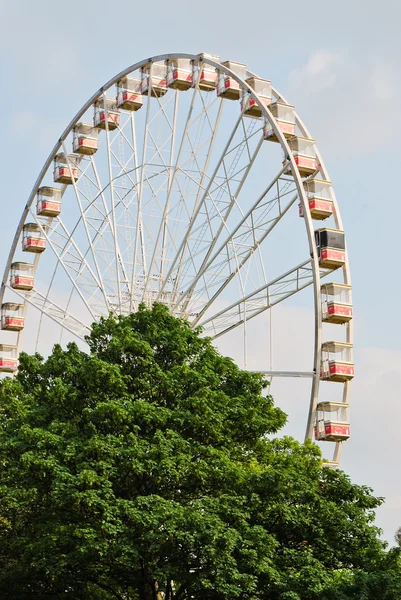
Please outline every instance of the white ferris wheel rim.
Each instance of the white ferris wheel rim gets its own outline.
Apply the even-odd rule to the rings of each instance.
[[[116,75],[92,95],[77,113],[68,125],[47,158],[32,189],[18,225],[6,264],[0,294],[3,303],[10,274],[10,268],[15,256],[22,231],[39,188],[57,153],[61,151],[67,152],[64,144],[76,125],[89,108],[113,86],[120,80],[147,65],[177,59],[186,59],[194,61],[202,61],[228,76],[238,83],[241,89],[246,90],[260,110],[264,119],[273,130],[290,165],[300,204],[302,205],[311,258],[310,262],[313,279],[312,283],[314,298],[314,361],[313,371],[303,374],[312,378],[311,398],[305,439],[312,439],[314,420],[319,393],[322,335],[321,292],[320,286],[321,270],[319,266],[314,236],[314,226],[308,210],[305,189],[287,140],[269,109],[251,86],[242,78],[223,64],[206,54],[200,59],[200,55],[175,53],[160,55],[145,59],[130,66]],[[336,229],[343,230],[338,204],[332,187],[330,193],[334,208],[333,214]],[[318,149],[315,144],[314,148],[320,165],[319,170],[323,180],[331,181]],[[347,253],[342,269],[345,284],[351,285],[351,278]],[[303,122],[295,112],[296,125],[305,138],[311,137]],[[346,326],[346,343],[352,343],[353,339],[352,319]],[[336,442],[332,461],[338,463],[340,457],[342,442]],[[344,382],[343,402],[347,404],[349,396],[349,382]],[[273,97],[287,103],[283,97],[276,89],[272,87]],[[21,348],[22,334],[18,333],[17,342],[18,352]],[[281,375],[299,377],[300,373],[283,372]],[[24,303],[24,312],[28,306],[28,296],[26,293]],[[35,259],[35,271],[41,254],[36,254]],[[247,78],[256,75],[247,69]],[[302,269],[305,264],[301,263],[295,269]]]

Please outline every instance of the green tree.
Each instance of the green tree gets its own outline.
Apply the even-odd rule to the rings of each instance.
[[[401,527],[399,527],[396,531],[394,538],[398,546],[401,547]]]
[[[240,370],[231,359],[220,356],[211,343],[181,319],[174,318],[163,305],[155,304],[151,311],[142,306],[136,313],[95,323],[88,341],[90,355],[69,344],[66,350],[56,345],[49,359],[21,354],[18,376],[0,382],[0,589],[1,599],[50,598],[144,600],[232,600],[303,600],[325,598],[325,591],[354,583],[344,573],[375,573],[381,570],[386,556],[373,523],[375,509],[380,503],[368,488],[353,485],[344,473],[323,468],[319,450],[311,444],[302,445],[290,438],[272,438],[284,424],[287,416],[274,405],[262,375]]]
[[[339,571],[335,576],[331,585],[324,592],[318,600],[399,600],[401,597],[401,580],[400,553],[398,549],[391,549],[381,562],[379,567],[369,571],[353,570],[347,570]]]

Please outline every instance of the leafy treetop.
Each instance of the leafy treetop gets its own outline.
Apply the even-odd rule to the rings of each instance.
[[[208,338],[204,338],[185,321],[171,316],[165,306],[156,303],[151,310],[143,306],[133,315],[106,318],[95,324],[88,338],[89,354],[70,343],[65,351],[57,345],[48,359],[21,354],[18,376],[0,381],[0,590],[2,599],[49,598],[143,600],[269,600],[353,599],[355,586],[364,585],[367,591],[363,598],[376,598],[377,585],[391,592],[388,577],[398,585],[398,553],[386,554],[373,524],[374,510],[380,503],[366,487],[353,485],[344,473],[323,468],[319,450],[311,444],[302,445],[290,438],[273,439],[287,418],[274,404],[262,375],[241,370],[231,359],[221,356]],[[387,600],[401,596],[382,595]]]

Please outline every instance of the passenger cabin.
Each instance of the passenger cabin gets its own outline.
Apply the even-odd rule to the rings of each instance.
[[[54,182],[64,184],[72,184],[73,182],[78,180],[78,159],[77,155],[60,153],[55,156],[54,161]]]
[[[325,441],[338,442],[347,440],[350,436],[350,427],[348,413],[348,404],[340,402],[322,402],[317,405],[317,408],[315,430],[315,438],[319,441]]]
[[[300,175],[303,177],[309,176],[317,171],[319,167],[319,162],[316,156],[314,147],[315,141],[312,139],[295,136],[288,140],[288,143],[294,157],[295,164],[296,164]],[[287,173],[291,173],[291,169],[289,169]]]
[[[208,92],[216,89],[218,81],[218,73],[215,67],[209,64],[204,62],[203,58],[208,58],[216,62],[220,62],[220,57],[212,54],[201,53],[199,55],[199,60],[192,60],[192,83],[193,87],[198,86],[200,90]]]
[[[73,152],[85,155],[93,155],[98,149],[98,129],[94,127],[90,124],[82,123],[78,123],[73,130]]]
[[[116,102],[117,108],[132,111],[138,111],[143,105],[143,98],[141,92],[141,80],[138,78],[126,76],[117,82],[117,95]]]
[[[351,295],[352,291],[352,287],[349,285],[337,283],[326,283],[321,285],[322,303],[322,319],[324,322],[336,324],[343,324],[348,322],[352,319],[353,313],[352,299]]]
[[[22,235],[22,250],[26,252],[39,253],[43,252],[46,248],[46,239],[44,233],[45,225],[41,228],[38,224],[34,223],[28,223],[23,226]]]
[[[142,95],[150,95],[153,97],[161,97],[165,95],[167,91],[167,66],[163,63],[149,63],[141,68],[141,91]]]
[[[327,228],[322,228],[315,231],[315,239],[320,267],[324,267],[334,269],[338,268],[344,265],[346,261],[345,240],[344,231]]]
[[[11,264],[10,282],[10,286],[14,289],[19,290],[29,291],[33,289],[34,283],[34,265],[30,263],[19,262],[15,262]]]
[[[17,346],[13,345],[4,344],[0,344],[0,372],[4,372],[13,373],[18,369],[18,351]]]
[[[352,357],[352,352],[353,348],[352,344],[341,342],[330,341],[322,343],[322,356],[321,379],[326,381],[339,382],[345,382],[351,380],[354,376],[354,365]]]
[[[217,94],[220,97],[232,100],[240,100],[241,92],[240,84],[232,77],[222,72],[220,72],[218,77]],[[245,80],[247,74],[246,65],[231,61],[227,61],[220,63],[224,66],[231,70],[237,76]]]
[[[269,109],[276,122],[277,126],[282,132],[286,138],[290,138],[291,136],[295,136],[296,129],[295,116],[295,110],[294,106],[285,103],[281,101],[277,101],[270,104]],[[275,132],[270,123],[266,122],[265,124],[263,138],[268,141],[278,142],[279,140]]]
[[[2,330],[13,331],[21,331],[24,327],[24,305],[15,303],[8,302],[2,304],[1,309],[1,326]]]
[[[333,214],[333,202],[330,193],[332,185],[330,181],[316,179],[312,179],[304,182],[304,187],[307,198],[308,205],[311,217],[316,220],[323,220],[329,217]],[[299,204],[299,216],[304,217],[302,204]]]
[[[120,113],[116,105],[116,100],[113,98],[106,98],[102,96],[94,103],[94,126],[105,131],[107,129],[111,131],[116,129],[120,122]]]
[[[37,192],[37,198],[36,211],[38,216],[49,217],[55,217],[59,215],[61,211],[61,188],[44,187],[40,187]]]
[[[260,99],[266,106],[270,104],[272,100],[272,90],[270,81],[261,79],[257,77],[251,77],[245,80],[260,98]],[[241,100],[241,109],[245,115],[252,117],[259,118],[262,116],[262,111],[255,101],[247,91],[243,90]]]
[[[192,67],[190,59],[180,58],[166,60],[167,72],[167,87],[183,91],[185,91],[192,87]]]

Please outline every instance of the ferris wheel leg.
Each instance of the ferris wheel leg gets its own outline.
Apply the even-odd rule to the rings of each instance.
[[[333,462],[338,463],[339,463],[341,457],[342,445],[343,445],[341,441],[336,443],[333,458]]]

